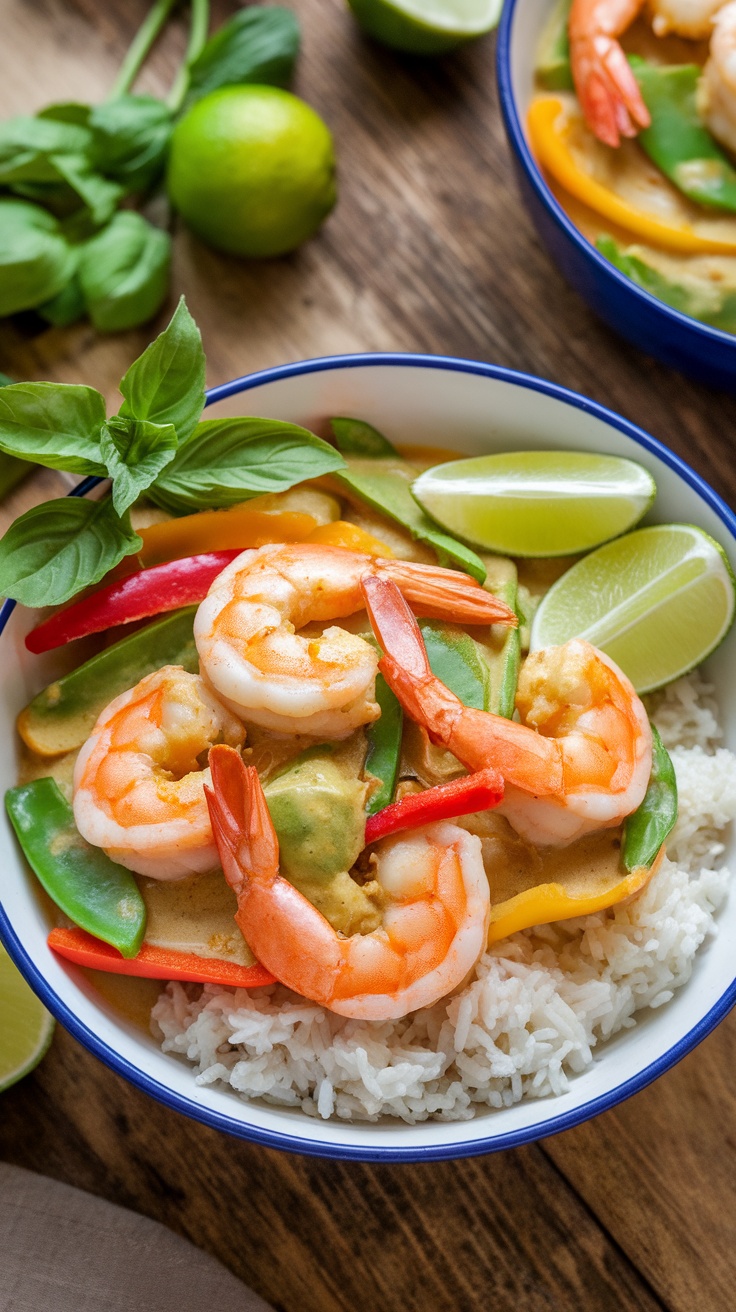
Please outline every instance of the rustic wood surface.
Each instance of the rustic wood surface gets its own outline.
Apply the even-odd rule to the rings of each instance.
[[[614,1111],[544,1143],[482,1159],[418,1166],[346,1165],[268,1151],[231,1140],[162,1108],[116,1077],[60,1029],[39,1070],[1,1098],[0,1155],[157,1217],[214,1254],[283,1312],[469,1312],[489,1308],[526,1312],[723,1311],[736,1307],[736,1107],[730,1077],[736,1057],[736,1018],[730,1019],[673,1072]],[[210,384],[265,366],[330,352],[398,349],[466,355],[538,373],[613,406],[682,453],[732,503],[736,498],[731,433],[735,431],[736,402],[683,380],[621,343],[591,315],[550,264],[518,200],[495,94],[492,38],[434,64],[397,57],[361,38],[341,0],[294,0],[305,30],[297,87],[336,131],[342,199],[319,238],[290,258],[258,266],[230,262],[177,233],[174,280],[204,331]],[[29,111],[55,98],[102,98],[146,5],[144,0],[1,0],[0,116]],[[31,317],[0,327],[0,369],[15,376],[91,383],[114,399],[116,380],[149,339],[152,329],[99,339],[89,326],[43,332]],[[185,36],[175,26],[160,45],[139,85],[156,92],[165,89]],[[55,475],[32,479],[13,499],[11,514],[59,488]],[[218,21],[234,6],[217,0]]]

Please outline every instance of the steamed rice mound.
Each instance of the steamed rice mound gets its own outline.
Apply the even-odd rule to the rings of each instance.
[[[571,1077],[591,1065],[596,1045],[635,1023],[636,1012],[664,1005],[689,978],[699,945],[715,930],[715,914],[727,895],[730,871],[719,867],[724,829],[736,816],[736,755],[717,745],[721,735],[711,689],[695,673],[650,699],[649,709],[675,764],[679,795],[679,819],[660,870],[636,899],[606,912],[524,931],[496,945],[480,959],[473,981],[454,996],[398,1021],[366,1022],[341,1018],[277,985],[252,991],[170,983],[152,1011],[152,1027],[165,1052],[180,1054],[197,1067],[197,1084],[228,1083],[238,1094],[319,1116],[374,1121],[387,1114],[411,1123],[428,1119],[467,1120],[481,1107],[503,1108],[523,1098],[563,1093]]]

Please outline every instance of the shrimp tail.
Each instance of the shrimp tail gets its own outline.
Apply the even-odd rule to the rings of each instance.
[[[519,623],[515,612],[506,603],[483,588],[481,584],[460,572],[437,566],[394,560],[376,561],[373,571],[378,578],[390,579],[397,585],[403,595],[424,618],[446,620],[470,624],[490,624],[499,623],[514,627]]]
[[[643,6],[643,0],[574,0],[569,18],[570,58],[575,89],[589,127],[602,143],[618,148],[621,138],[633,138],[640,128],[649,127],[651,119],[634,74],[617,39],[634,20]]]
[[[209,761],[212,777],[212,789],[205,784],[205,792],[215,839],[227,881],[239,896],[248,880],[272,882],[278,872],[279,860],[278,842],[256,770],[252,767],[246,767],[238,751],[225,745],[216,745],[210,750]]]

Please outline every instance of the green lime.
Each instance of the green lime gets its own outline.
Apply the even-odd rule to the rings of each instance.
[[[45,1054],[51,1041],[54,1027],[54,1021],[13,963],[4,948],[0,944],[0,1011],[4,1019],[0,1031],[0,1091],[6,1089],[32,1070]]]
[[[395,49],[418,55],[431,55],[444,53],[467,41],[481,36],[496,26],[502,7],[502,0],[347,0],[363,28],[372,36]]]
[[[240,85],[218,89],[196,102],[175,127],[172,137],[167,180],[170,198],[188,226],[209,246],[242,257],[272,257],[291,251],[312,236],[336,202],[335,162],[332,137],[324,122],[308,104],[286,91],[272,86]]]
[[[719,544],[697,527],[679,523],[640,529],[599,548],[572,566],[552,587],[542,601],[532,624],[531,649],[560,644],[573,637],[582,637],[607,653],[626,673],[639,693],[645,693],[672,681],[698,665],[719,645],[733,622],[736,600],[735,579],[727,558]]]
[[[489,551],[523,557],[552,557],[581,553],[627,531],[640,520],[656,496],[656,486],[650,474],[638,464],[624,458],[573,451],[518,451],[465,459],[430,468],[415,481],[412,490],[417,500],[444,528]]]

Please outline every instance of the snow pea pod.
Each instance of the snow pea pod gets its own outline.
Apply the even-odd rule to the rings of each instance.
[[[142,943],[146,924],[145,905],[132,874],[112,861],[102,850],[87,843],[78,832],[70,805],[63,796],[54,780],[43,778],[11,789],[6,794],[6,808],[25,856],[45,890],[62,911],[79,927],[116,948],[126,958],[135,957]]]
[[[736,288],[731,280],[716,281],[690,276],[679,282],[671,280],[653,264],[660,254],[640,244],[622,248],[610,235],[602,234],[596,240],[597,249],[626,276],[652,295],[684,314],[727,332],[736,332]]]
[[[367,727],[366,734],[368,749],[364,769],[364,774],[378,780],[379,784],[367,801],[366,814],[370,817],[393,802],[401,753],[403,722],[403,712],[397,698],[381,674],[376,677],[375,696],[381,712],[380,718]]]
[[[640,867],[650,867],[675,824],[678,812],[677,784],[673,765],[656,729],[652,725],[653,743],[652,767],[649,784],[643,800],[638,809],[627,818],[624,826],[622,852],[622,862],[626,870],[632,871]]]
[[[736,213],[736,170],[703,123],[697,109],[696,93],[701,71],[697,65],[655,65],[633,55],[629,60],[651,117],[651,125],[640,132],[638,139],[642,147],[665,176],[688,198],[702,205]]]

